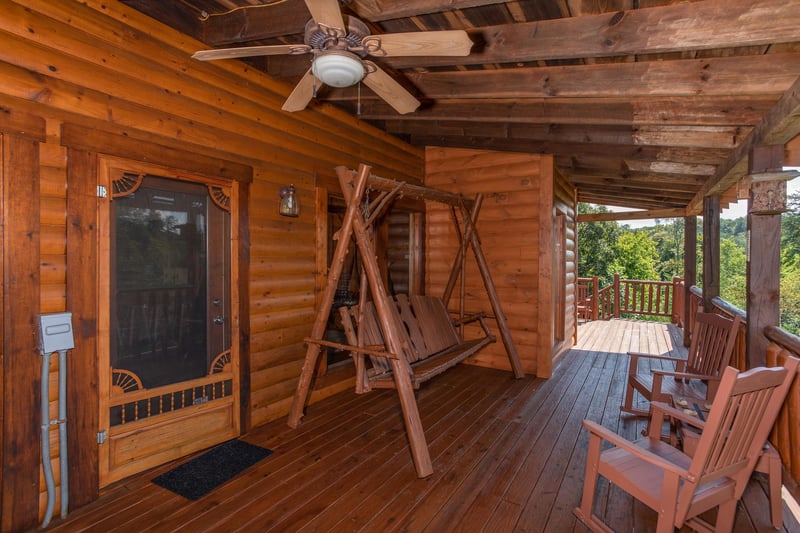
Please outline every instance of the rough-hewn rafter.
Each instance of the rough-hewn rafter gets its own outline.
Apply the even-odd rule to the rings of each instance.
[[[619,97],[769,94],[782,93],[794,82],[800,69],[800,54],[774,54],[767,56],[746,56],[623,63],[611,63],[590,65],[447,72],[412,73],[408,76],[427,98],[464,98]]]
[[[702,2],[695,2],[593,15],[485,27],[470,31],[472,39],[477,43],[469,57],[461,58],[398,58],[388,61],[391,66],[398,68],[426,66],[521,62],[562,59],[676,52],[757,45],[780,42],[794,42],[800,40],[800,3],[792,0],[766,0],[756,3],[751,0],[709,0]]]
[[[551,124],[641,125],[648,124],[717,126],[734,125],[754,125],[775,102],[779,94],[754,96],[699,96],[620,98],[546,98],[498,100],[482,100],[454,99],[442,100],[426,105],[413,114],[399,115],[387,104],[376,99],[361,100],[361,117],[365,119],[420,121],[451,120],[469,120],[473,122],[519,122],[529,124]]]

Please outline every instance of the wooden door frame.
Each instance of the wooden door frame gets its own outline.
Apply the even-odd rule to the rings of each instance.
[[[232,418],[228,419],[227,397],[239,402],[239,384],[242,377],[238,372],[240,342],[236,325],[240,322],[238,312],[238,291],[233,273],[238,271],[238,257],[232,253],[230,279],[231,292],[230,323],[231,344],[230,349],[233,377],[231,394],[210,404],[190,405],[154,417],[112,427],[109,417],[108,401],[112,400],[110,355],[112,320],[112,299],[109,282],[114,276],[112,268],[112,252],[113,197],[126,195],[137,187],[132,185],[117,193],[127,181],[123,176],[132,174],[140,177],[149,176],[207,186],[210,201],[231,212],[231,223],[236,215],[235,207],[238,203],[238,182],[199,175],[148,163],[136,162],[123,158],[102,155],[98,157],[97,179],[107,190],[106,198],[99,198],[97,212],[98,242],[98,331],[97,356],[98,361],[99,429],[107,432],[107,441],[99,446],[99,474],[101,487],[143,470],[238,435],[241,429],[240,416],[241,409],[234,409]],[[202,416],[206,425],[220,423],[222,416],[229,425],[222,426],[214,438],[207,430],[198,432],[197,437],[180,445],[173,451],[162,450],[158,452],[159,458],[140,456],[126,456],[126,449],[135,454],[136,447],[126,448],[131,438],[154,443],[151,439],[158,438],[159,431],[152,429],[170,423],[186,424],[196,416]],[[231,225],[230,243],[232,250],[237,248],[239,226]],[[167,386],[151,389],[159,396]],[[201,380],[191,380],[185,383],[195,383]],[[122,458],[119,462],[112,460]]]
[[[238,244],[232,255],[238,258],[238,268],[231,274],[238,283],[239,295],[238,315],[239,321],[240,426],[243,433],[250,428],[249,296],[249,223],[248,219],[249,185],[253,178],[253,168],[236,162],[154,143],[153,136],[130,130],[114,129],[102,124],[96,128],[66,122],[61,128],[61,144],[68,149],[67,180],[67,307],[73,314],[76,346],[68,370],[68,420],[70,465],[69,474],[71,507],[76,508],[95,500],[99,494],[99,460],[97,438],[99,423],[99,394],[85,394],[98,389],[97,340],[98,302],[97,287],[97,167],[98,153],[134,161],[147,162],[196,174],[238,182],[238,217],[232,221],[232,226],[238,227]]]

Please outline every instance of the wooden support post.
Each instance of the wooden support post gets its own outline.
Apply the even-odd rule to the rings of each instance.
[[[599,295],[599,280],[598,276],[592,276],[592,293],[591,316],[591,320],[594,321],[598,320],[599,314],[599,308],[600,304]]]
[[[465,228],[465,234],[469,236],[469,241],[489,299],[492,307],[494,316],[513,371],[516,378],[522,378],[525,374],[514,342],[503,310],[485,257],[482,249],[477,227],[472,222],[472,215],[465,217],[465,222],[469,221],[469,227]],[[482,201],[482,195],[478,194],[475,202],[478,207]]]
[[[358,213],[358,208],[365,189],[366,179],[359,181],[360,188],[349,192],[352,199],[348,204],[329,274],[327,284],[319,303],[319,307],[310,337],[314,339],[323,339],[330,311],[348,250],[353,228],[353,221]],[[321,346],[314,343],[309,343],[297,388],[288,418],[288,425],[293,428],[297,427],[302,417],[305,404],[308,398],[311,383],[321,350]],[[347,172],[346,168],[337,166],[337,173]]]
[[[690,346],[692,321],[691,322],[692,302],[690,288],[697,284],[697,218],[694,216],[684,217],[684,305],[683,314],[684,318],[683,341],[684,346]]]
[[[614,309],[613,314],[614,318],[620,318],[621,314],[621,307],[622,301],[620,289],[621,289],[620,278],[619,274],[614,274],[614,281]]]
[[[749,161],[751,181],[747,218],[749,239],[749,253],[747,259],[747,310],[746,359],[748,368],[766,365],[766,352],[769,341],[763,333],[766,326],[780,326],[780,264],[781,214],[786,208],[786,177],[779,174],[782,169],[784,149],[783,145],[757,146],[751,152]]]
[[[374,246],[360,216],[355,216],[352,221],[353,231],[362,260],[362,264],[366,273],[388,352],[399,355],[397,359],[390,359],[396,387],[400,401],[415,467],[419,477],[425,477],[433,473],[433,469],[410,377],[410,369],[405,355],[411,349],[404,345],[396,328],[401,323],[392,302],[388,298],[374,252]],[[351,189],[363,191],[371,167],[361,165],[353,186],[352,181],[352,172],[336,170],[349,208],[356,204],[354,193],[351,198],[349,193]]]
[[[703,306],[705,312],[711,312],[713,307],[712,302],[713,298],[718,297],[720,292],[720,196],[709,196],[704,199],[703,210]]]

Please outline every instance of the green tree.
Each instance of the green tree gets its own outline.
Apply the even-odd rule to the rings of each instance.
[[[738,245],[733,237],[726,237],[720,241],[720,296],[728,302],[736,306],[741,309],[745,309],[746,303],[746,255],[744,249]]]
[[[782,215],[781,242],[781,252],[782,264],[786,267],[800,268],[800,194],[789,195],[787,203],[788,211]]]
[[[673,277],[683,275],[684,267],[683,263],[684,259],[684,223],[683,219],[678,219],[666,225],[657,224],[656,226],[647,229],[648,233],[656,244],[656,248],[659,258],[656,268],[659,274],[658,280],[667,281],[672,280]]]
[[[781,254],[782,263],[781,272],[780,303],[781,315],[781,327],[795,334],[800,335],[800,194],[794,194],[789,197],[787,202],[789,210],[782,215]]]
[[[781,327],[796,335],[800,335],[800,268],[784,269],[781,277],[780,298],[781,320]]]
[[[578,224],[578,271],[580,276],[585,277],[598,276],[600,287],[608,285],[613,279],[613,264],[616,243],[622,231],[618,224],[612,220],[603,222],[582,222]],[[609,213],[608,209],[604,206],[594,206],[584,203],[579,203],[578,210],[579,214],[602,213]]]
[[[618,240],[614,252],[614,273],[625,279],[644,280],[658,280],[658,273],[656,268],[659,258],[655,243],[645,231],[629,231],[623,233]]]

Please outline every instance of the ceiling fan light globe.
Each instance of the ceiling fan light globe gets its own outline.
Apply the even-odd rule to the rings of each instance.
[[[342,51],[336,51],[320,55],[315,58],[312,65],[312,71],[315,77],[320,80],[323,84],[334,87],[342,88],[354,85],[361,81],[365,75],[365,70],[362,62],[358,57],[351,53]]]

